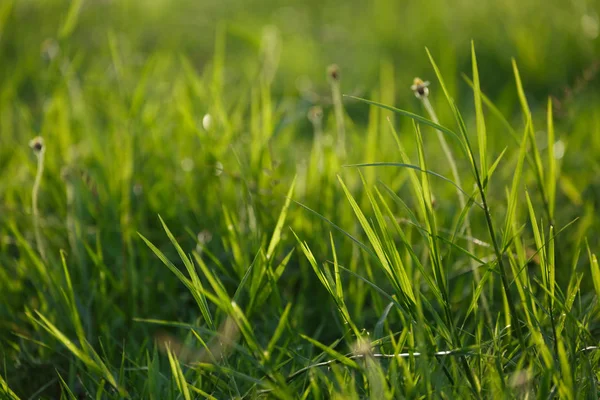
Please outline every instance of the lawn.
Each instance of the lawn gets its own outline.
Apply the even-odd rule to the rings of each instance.
[[[284,399],[493,398],[598,398],[600,394],[600,267],[596,256],[600,250],[600,3],[586,0],[427,1],[123,0],[4,0],[0,2],[0,399],[109,399],[280,398]]]

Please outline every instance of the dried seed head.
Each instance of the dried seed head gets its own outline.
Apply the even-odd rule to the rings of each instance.
[[[224,166],[221,162],[217,161],[215,164],[214,169],[214,175],[216,176],[221,176],[224,170]]]
[[[39,136],[34,137],[31,141],[30,139],[29,145],[33,152],[37,155],[41,153],[45,150],[43,137]]]
[[[340,79],[340,70],[337,64],[331,64],[327,69],[327,75],[328,77],[331,82],[338,82]]]
[[[197,234],[197,240],[196,251],[201,255],[207,243],[209,243],[212,239],[212,233],[209,231],[205,229]]]
[[[212,240],[213,236],[211,232],[206,229],[203,230],[197,234],[197,239],[199,243],[206,244],[210,242]]]
[[[211,115],[209,114],[205,114],[202,120],[202,125],[205,130],[208,131],[210,130],[213,124],[213,119]]]
[[[415,77],[411,89],[414,93],[417,98],[427,97],[429,95],[429,91],[428,87],[430,83],[428,81],[424,81],[417,77]]]
[[[308,114],[308,118],[313,124],[318,123],[322,120],[323,116],[323,111],[321,107],[319,106],[314,106],[309,109]]]

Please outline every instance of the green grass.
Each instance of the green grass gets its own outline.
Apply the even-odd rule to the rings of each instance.
[[[600,93],[598,89],[598,11],[595,2],[551,2],[545,7],[528,0],[483,3],[431,1],[427,8],[419,2],[292,1],[285,6],[275,1],[222,2],[59,1],[8,0],[0,4],[0,399],[374,398],[598,398],[600,317],[599,216]],[[430,80],[428,97],[417,99],[409,88],[415,76]],[[34,151],[28,145],[36,135],[44,138],[43,148]],[[339,65],[339,76],[332,76],[332,63]]]

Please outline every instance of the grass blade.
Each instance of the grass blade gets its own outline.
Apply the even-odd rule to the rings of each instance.
[[[453,131],[434,122],[423,117],[405,110],[400,109],[376,102],[365,99],[358,97],[346,95],[346,97],[354,99],[365,103],[383,108],[392,111],[396,113],[410,118],[417,122],[427,125],[436,129],[453,138],[460,146],[464,153],[465,150],[463,143],[459,136]]]
[[[471,42],[471,54],[472,62],[473,82],[473,86],[477,131],[480,159],[480,168],[482,175],[481,177],[483,181],[487,181],[487,161],[486,157],[487,153],[487,136],[484,115],[483,116],[482,100],[478,69],[476,56],[474,42]]]
[[[557,174],[556,157],[554,148],[555,142],[555,137],[552,108],[553,108],[551,99],[549,97],[547,107],[547,126],[548,160],[548,169],[547,184],[550,219],[552,222],[554,219],[556,196],[556,183],[558,178]]]
[[[287,194],[285,203],[282,209],[272,236],[266,255],[267,260],[271,260],[274,252],[277,245],[280,241],[281,237],[281,233],[283,226],[292,197],[296,181],[296,177],[294,177]]]

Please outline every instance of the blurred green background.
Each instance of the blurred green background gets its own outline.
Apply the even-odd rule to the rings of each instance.
[[[598,57],[598,3],[593,1],[552,1],[543,3],[531,0],[486,2],[457,1],[450,3],[439,1],[420,2],[379,0],[367,3],[330,1],[244,1],[82,1],[77,22],[66,26],[69,2],[52,0],[41,2],[24,0],[4,2],[3,45],[3,78],[12,80],[20,76],[35,88],[40,77],[42,58],[37,50],[47,38],[58,40],[62,53],[83,58],[80,73],[94,67],[102,69],[101,58],[110,63],[107,35],[115,35],[121,49],[125,66],[132,71],[142,68],[150,55],[159,52],[165,55],[185,54],[200,70],[212,59],[216,29],[219,25],[227,29],[227,79],[232,80],[253,73],[246,61],[260,51],[261,36],[265,30],[273,31],[279,37],[281,55],[276,87],[279,92],[291,96],[297,96],[298,82],[310,81],[318,87],[324,86],[323,69],[333,62],[341,65],[348,88],[370,88],[378,80],[380,60],[388,60],[394,64],[398,82],[410,82],[415,75],[426,75],[431,71],[423,50],[426,45],[445,69],[463,71],[469,70],[469,42],[475,40],[485,81],[485,89],[492,94],[500,93],[511,79],[510,57],[515,57],[519,62],[528,90],[543,98],[549,94],[558,95],[565,86],[571,86],[584,70],[596,62]],[[60,33],[69,35],[68,41],[60,43]],[[22,96],[34,95],[23,86]]]
[[[195,248],[199,231],[213,238],[206,246],[228,270],[223,279],[234,288],[273,228],[294,174],[299,174],[299,187],[294,197],[353,232],[358,229],[335,179],[344,163],[398,160],[385,119],[390,113],[369,110],[364,104],[346,100],[350,152],[345,160],[332,161],[323,176],[305,178],[313,132],[306,115],[312,105],[324,107],[326,132],[335,132],[326,69],[332,62],[340,66],[342,92],[374,99],[422,114],[421,106],[409,89],[415,75],[431,81],[432,101],[443,124],[455,126],[424,49],[428,47],[460,108],[465,110],[469,127],[474,125],[472,92],[460,74],[471,76],[470,42],[475,41],[482,88],[512,124],[522,124],[511,63],[514,56],[536,121],[544,121],[547,98],[552,96],[558,137],[564,146],[558,217],[563,225],[580,215],[585,217],[576,234],[562,243],[562,261],[572,260],[572,243],[600,226],[594,212],[600,204],[600,40],[599,2],[581,0],[431,1],[319,1],[225,0],[221,1],[111,0],[58,1],[2,0],[0,9],[0,328],[2,371],[18,393],[30,395],[52,381],[52,366],[76,382],[72,360],[55,341],[40,347],[34,341],[46,342],[48,335],[32,324],[28,313],[38,308],[69,336],[73,334],[57,284],[61,272],[59,249],[65,249],[88,338],[96,346],[102,337],[108,359],[118,360],[123,347],[142,353],[151,341],[154,328],[133,321],[134,317],[189,321],[199,317],[192,298],[136,235],[140,231],[173,259],[177,257],[157,219],[159,213],[187,250]],[[293,314],[298,329],[330,341],[341,334],[321,329],[331,315],[317,305],[329,302],[302,258],[295,254],[281,284],[281,296],[298,304]],[[47,141],[46,168],[40,198],[43,233],[52,259],[46,265],[36,256],[30,206],[35,163],[27,142],[38,134]],[[325,259],[331,228],[298,207],[291,207],[289,225]],[[352,306],[367,327],[374,325],[383,305],[365,294]],[[488,121],[491,160],[510,144],[501,122]],[[499,221],[503,214],[504,188],[509,185],[513,170],[498,168],[498,185],[489,189],[500,204],[495,208]],[[280,311],[267,308],[254,319],[258,332],[269,332]],[[378,177],[400,191],[406,177],[384,170],[366,174],[369,182]],[[439,224],[449,227],[456,214],[457,204],[441,199]],[[340,239],[341,263],[361,264],[355,248]],[[448,175],[437,145],[431,147],[431,168]],[[286,228],[280,259],[297,244]],[[397,131],[410,133],[411,121],[396,118]],[[215,126],[207,130],[202,127],[203,115],[211,113]],[[453,196],[453,189],[442,185],[439,194]],[[589,243],[597,249],[600,239],[591,233]],[[475,234],[485,234],[484,224],[474,226]],[[269,138],[260,136],[269,120]],[[349,185],[359,192],[357,176]]]

